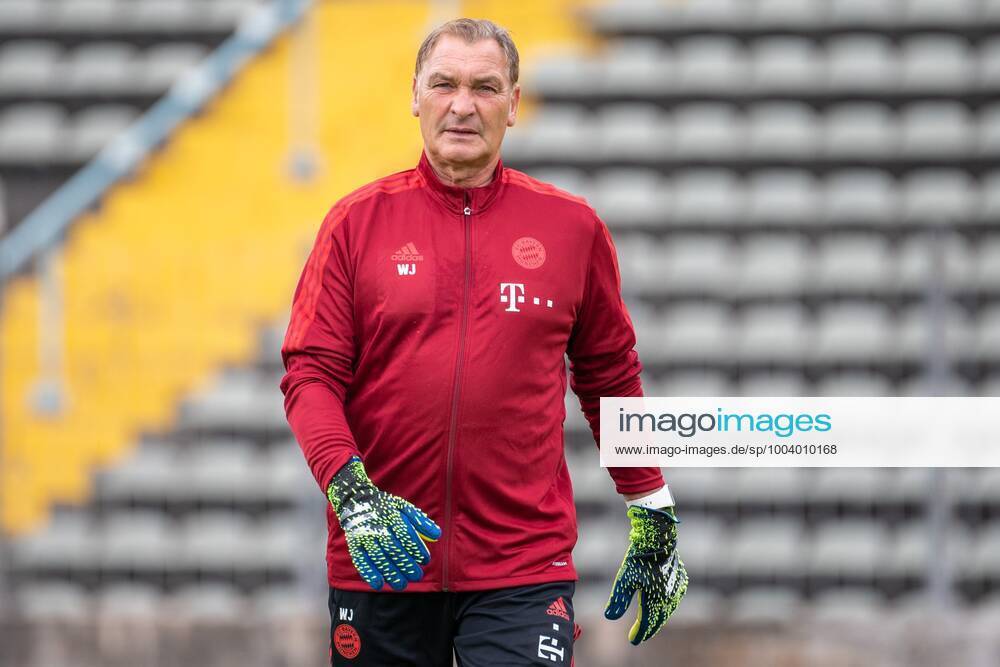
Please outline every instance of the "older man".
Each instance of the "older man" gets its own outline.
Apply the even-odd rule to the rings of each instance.
[[[519,99],[517,50],[506,31],[489,21],[458,19],[433,30],[419,49],[412,87],[412,113],[419,118],[425,148],[417,167],[373,182],[340,200],[326,216],[297,288],[282,354],[287,372],[281,383],[288,419],[316,479],[330,500],[328,555],[333,664],[451,666],[453,652],[460,665],[571,663],[575,629],[572,600],[576,575],[571,554],[578,532],[563,439],[566,354],[571,362],[571,384],[597,437],[600,396],[642,395],[633,327],[621,298],[616,256],[607,228],[585,201],[502,165],[499,150],[507,127],[514,125]],[[605,614],[618,619],[639,590],[639,615],[628,636],[636,644],[658,632],[685,592],[688,578],[675,552],[676,530],[670,495],[657,468],[609,469],[627,503],[633,530]]]

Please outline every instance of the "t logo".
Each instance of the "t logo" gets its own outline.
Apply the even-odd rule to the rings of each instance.
[[[525,299],[524,294],[524,284],[516,283],[500,283],[500,302],[509,304],[504,312],[521,312],[516,305],[520,303],[524,303]]]
[[[537,656],[544,659],[554,662],[564,662],[564,656],[565,648],[559,647],[559,642],[557,638],[544,635],[539,635],[538,649]]]

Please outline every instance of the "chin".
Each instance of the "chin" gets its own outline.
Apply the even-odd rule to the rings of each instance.
[[[457,146],[455,144],[442,146],[439,154],[441,158],[449,162],[456,163],[474,163],[482,161],[485,157],[485,153],[481,147],[465,146]]]

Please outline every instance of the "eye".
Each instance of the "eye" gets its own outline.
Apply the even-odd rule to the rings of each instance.
[[[480,90],[485,92],[492,93],[496,93],[497,89],[495,87],[487,85],[483,85],[485,86],[480,86]]]
[[[446,82],[440,82],[433,84],[433,88],[437,89],[441,89],[450,88],[452,87],[450,83]]]

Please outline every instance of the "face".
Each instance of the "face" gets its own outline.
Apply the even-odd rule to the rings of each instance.
[[[452,35],[442,35],[413,80],[412,113],[419,118],[425,149],[432,161],[448,166],[472,168],[486,166],[498,155],[506,127],[514,125],[520,91],[519,86],[511,84],[505,55],[499,44],[493,39],[485,39],[472,44]]]

